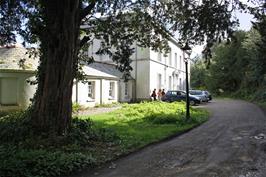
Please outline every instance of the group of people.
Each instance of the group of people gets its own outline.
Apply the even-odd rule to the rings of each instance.
[[[159,100],[157,101],[161,101],[162,98],[165,94],[165,90],[163,89],[159,89],[157,93],[156,94],[156,89],[154,89],[151,95],[151,99],[154,101]]]

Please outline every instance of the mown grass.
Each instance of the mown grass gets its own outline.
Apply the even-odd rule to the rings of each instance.
[[[206,121],[208,117],[208,112],[200,109],[191,109],[191,119],[185,120],[185,105],[181,103],[148,102],[150,103],[130,104],[124,104],[122,108],[109,113],[99,115],[78,117],[73,119],[72,125],[67,135],[51,137],[46,135],[37,136],[30,131],[30,123],[28,117],[28,112],[22,112],[14,113],[0,117],[0,176],[10,176],[29,177],[37,176],[42,177],[49,176],[60,176],[72,173],[83,168],[91,168],[108,161],[113,160],[124,154],[135,151],[144,146],[161,140],[165,138],[187,130]]]

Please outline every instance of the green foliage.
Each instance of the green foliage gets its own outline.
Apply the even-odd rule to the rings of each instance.
[[[62,151],[55,151],[53,152],[48,150],[42,149],[35,150],[21,149],[16,148],[12,147],[0,146],[0,161],[1,159],[0,168],[0,172],[1,176],[9,177],[7,176],[31,177],[60,176],[85,167],[92,164],[94,160],[91,156],[80,153],[65,153]]]
[[[91,167],[115,158],[119,155],[133,151],[150,143],[155,142],[174,134],[184,131],[202,123],[207,120],[208,112],[197,109],[192,109],[191,114],[192,118],[187,122],[184,118],[185,107],[184,103],[144,102],[139,104],[124,104],[121,109],[116,110],[110,113],[88,117],[78,118],[73,118],[71,126],[68,131],[64,136],[51,135],[45,134],[37,135],[32,132],[29,122],[29,111],[9,113],[9,114],[0,118],[0,176],[41,177],[63,176],[86,167]]]
[[[197,60],[191,67],[191,86],[193,89],[197,89],[204,90],[207,88],[206,81],[208,73],[209,73],[207,69],[206,68],[206,64],[202,61],[204,60]]]
[[[213,49],[214,54],[212,60],[209,70],[203,69],[202,64],[202,60],[194,65],[191,70],[192,78],[192,86],[196,88],[204,86],[213,93],[220,94],[243,99],[264,102],[266,100],[264,91],[266,87],[266,72],[265,47],[266,45],[265,40],[263,43],[263,33],[264,29],[260,29],[260,28],[255,26],[261,30],[257,30],[254,28],[247,32],[239,31],[235,33],[236,39],[229,44],[225,43],[217,44]],[[263,27],[263,22],[256,24]]]
[[[15,142],[17,143],[24,140],[27,136],[28,137],[31,132],[31,127],[30,127],[28,114],[29,113],[20,111],[18,112],[13,112],[8,114],[8,115],[1,117],[0,118],[0,142],[4,143],[5,142]]]
[[[100,107],[107,108],[116,107],[122,104],[118,102],[112,102],[114,103],[106,104],[98,104],[94,106],[97,108],[102,108]]]
[[[90,117],[93,122],[95,122],[95,126],[99,128],[107,128],[112,130],[116,132],[119,137],[121,142],[121,146],[125,152],[133,150],[144,146],[152,142],[155,142],[174,134],[184,131],[204,122],[207,120],[208,114],[207,112],[202,110],[196,109],[191,108],[191,119],[188,121],[185,120],[185,104],[178,102],[171,103],[159,102],[143,102],[138,104],[127,104],[123,105],[121,109],[114,111],[110,113],[106,113],[101,115],[95,115]]]
[[[77,144],[82,146],[91,145],[91,142],[97,141],[106,142],[114,142],[119,140],[119,138],[115,132],[107,128],[103,128],[97,129],[93,128],[94,122],[89,119],[80,119],[76,117],[72,121],[72,125],[70,129],[69,128],[69,133],[66,135],[68,136],[67,140],[71,143]]]
[[[17,112],[17,110],[4,110],[0,111],[0,118],[9,114],[14,113],[12,112]]]
[[[209,74],[206,80],[207,88],[209,88],[212,92],[217,93],[219,92],[219,89],[221,89],[228,93],[234,92],[239,89],[244,72],[243,63],[246,62],[243,58],[245,55],[245,51],[242,46],[242,43],[245,38],[245,33],[241,31],[235,33],[235,40],[229,44],[224,43],[217,45],[214,49],[214,54],[212,60],[212,64],[210,65]]]
[[[18,112],[12,113],[0,118],[0,166],[0,176],[5,176],[34,177],[38,176],[42,177],[59,176],[73,172],[89,166],[96,164],[95,156],[89,151],[95,144],[99,144],[103,147],[109,147],[117,145],[119,142],[119,138],[114,131],[105,128],[97,129],[93,129],[93,123],[90,119],[83,120],[76,118],[72,119],[72,124],[67,134],[63,136],[52,136],[47,134],[37,135],[33,133],[29,123],[28,112]]]
[[[72,104],[72,109],[73,113],[76,113],[82,110],[86,109],[86,108],[78,103],[77,104],[76,102]]]

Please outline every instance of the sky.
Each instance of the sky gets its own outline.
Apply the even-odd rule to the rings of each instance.
[[[239,20],[239,25],[238,29],[241,30],[247,31],[250,30],[251,26],[252,26],[251,22],[253,18],[253,16],[252,15],[238,12],[235,14],[236,16]],[[193,58],[198,55],[200,55],[203,49],[203,45],[199,46],[194,46],[192,49],[191,59],[192,58]]]

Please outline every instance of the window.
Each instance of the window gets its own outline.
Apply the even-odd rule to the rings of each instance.
[[[162,57],[161,59],[162,55],[161,52],[158,52],[158,56],[157,57],[158,61],[162,61]]]
[[[185,96],[186,96],[186,93],[184,92],[180,92],[180,95]]]
[[[162,75],[160,74],[158,74],[157,83],[157,88],[160,89],[161,87]]]
[[[125,94],[127,97],[128,93],[128,82],[125,82]]]
[[[90,99],[94,99],[95,97],[95,82],[93,81],[89,81],[88,84],[88,96]]]
[[[177,53],[175,53],[175,68],[177,68],[177,61],[178,63],[177,58]]]
[[[115,97],[115,82],[110,82],[109,87],[109,99],[114,99]]]
[[[171,48],[168,55],[169,59],[169,66],[173,65],[172,64],[172,53]]]
[[[182,87],[182,82],[180,77],[179,79],[179,87],[180,91],[182,88],[181,85]]]
[[[169,84],[168,89],[171,90],[172,88],[172,78],[173,77],[169,76],[169,83],[168,81]]]
[[[0,104],[5,105],[17,105],[18,103],[18,97],[17,99],[18,91],[18,82],[17,78],[11,78],[5,77],[7,78],[0,78]]]
[[[179,67],[181,71],[182,68],[182,57],[180,56],[179,63]]]
[[[88,57],[89,57],[93,56],[94,52],[93,49],[94,51],[93,46],[93,41],[89,44],[90,46],[88,48]]]

